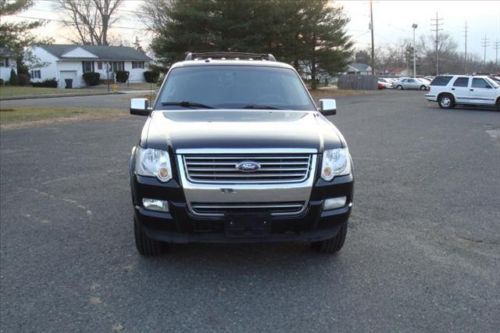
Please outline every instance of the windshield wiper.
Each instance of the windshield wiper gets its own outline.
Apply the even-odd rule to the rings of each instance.
[[[250,104],[242,107],[242,109],[276,109],[276,110],[280,109],[280,108],[268,105]]]
[[[162,102],[161,105],[164,106],[178,106],[194,108],[199,108],[212,109],[215,107],[207,105],[195,102],[185,101],[181,101],[179,102]]]

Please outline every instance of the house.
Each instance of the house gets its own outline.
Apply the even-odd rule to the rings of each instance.
[[[66,85],[65,80],[71,78],[73,87],[84,87],[85,83],[82,77],[83,73],[92,72],[100,73],[100,80],[113,80],[115,71],[129,71],[129,82],[133,83],[138,82],[145,82],[143,73],[149,69],[149,65],[152,59],[142,52],[131,47],[115,46],[68,45],[56,44],[51,45],[39,45],[31,47],[29,51],[34,59],[28,65],[31,71],[31,81],[37,82],[55,78],[58,82],[58,86],[63,89]]]
[[[372,73],[372,67],[366,64],[360,63],[353,63],[349,64],[347,69],[346,74],[369,75],[373,74]]]
[[[0,47],[0,79],[4,81],[5,82],[9,81],[12,68],[17,73],[16,53],[5,47]]]

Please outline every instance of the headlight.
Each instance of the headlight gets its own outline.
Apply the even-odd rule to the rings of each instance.
[[[160,181],[165,182],[169,181],[172,177],[171,165],[169,155],[167,151],[154,149],[149,149],[137,148],[135,167],[135,171],[138,175],[145,176],[152,176],[157,177]]]
[[[330,181],[336,176],[347,175],[351,173],[351,168],[350,157],[349,152],[347,148],[342,148],[338,149],[324,150],[323,156],[321,178],[326,181]]]

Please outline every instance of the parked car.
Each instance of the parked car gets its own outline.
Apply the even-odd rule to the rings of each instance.
[[[392,88],[393,86],[392,82],[388,79],[384,78],[379,78],[378,81],[378,89]]]
[[[486,76],[449,75],[438,76],[431,82],[429,94],[426,94],[426,99],[433,102],[437,102],[441,108],[446,109],[452,108],[458,105],[469,105],[492,106],[496,106],[497,110],[500,110],[500,89],[498,83]]]
[[[353,202],[353,179],[352,163],[347,144],[342,134],[326,117],[336,114],[336,101],[332,99],[320,99],[318,109],[299,75],[291,65],[275,61],[272,55],[233,53],[218,53],[188,54],[185,60],[172,65],[151,107],[146,98],[132,99],[130,113],[148,116],[138,143],[133,149],[130,160],[130,180],[134,213],[135,244],[141,255],[155,255],[161,253],[165,244],[201,242],[233,243],[299,241],[311,243],[313,248],[319,252],[333,253],[341,250],[346,237],[348,220]]]
[[[410,90],[410,89],[417,90],[428,90],[429,88],[429,83],[426,82],[416,78],[406,78],[399,80],[395,85],[396,89],[403,90],[407,89]]]

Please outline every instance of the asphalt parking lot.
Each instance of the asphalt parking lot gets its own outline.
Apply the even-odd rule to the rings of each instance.
[[[374,95],[338,98],[338,115],[331,117],[348,141],[354,162],[356,176],[354,209],[345,246],[338,256],[318,255],[303,244],[251,245],[176,245],[172,252],[158,258],[146,259],[139,256],[134,248],[131,204],[127,170],[128,156],[140,133],[145,118],[131,116],[109,121],[86,121],[2,131],[0,170],[0,281],[1,285],[0,328],[1,332],[64,331],[119,331],[142,332],[179,331],[285,331],[289,332],[376,331],[459,331],[498,332],[500,323],[500,112],[464,108],[446,111],[426,102],[422,92],[389,91]],[[128,106],[123,96],[108,96],[110,104]],[[85,103],[96,104],[94,97],[77,97]]]

